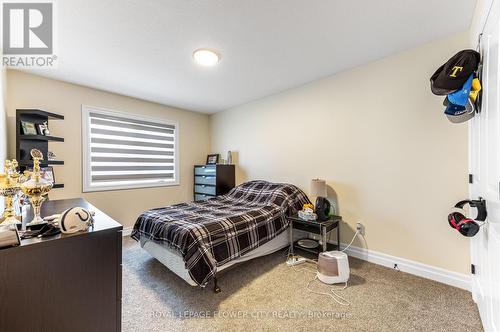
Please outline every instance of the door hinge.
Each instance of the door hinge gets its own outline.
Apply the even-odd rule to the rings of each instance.
[[[472,184],[473,182],[473,174],[471,174],[467,175],[469,176],[469,184]]]
[[[474,264],[471,264],[471,274],[474,275],[476,274],[476,268]]]

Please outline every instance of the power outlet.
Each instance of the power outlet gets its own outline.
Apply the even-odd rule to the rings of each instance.
[[[364,236],[365,234],[365,228],[363,224],[359,222],[355,225],[357,226],[356,229],[359,233],[360,235]]]

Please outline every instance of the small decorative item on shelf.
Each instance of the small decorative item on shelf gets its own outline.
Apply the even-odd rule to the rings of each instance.
[[[47,156],[48,160],[50,161],[55,160],[57,159],[56,154],[51,151],[48,151]]]
[[[44,132],[45,131],[44,126],[43,124],[36,124],[36,127],[38,135],[45,135]]]
[[[4,166],[5,164],[5,173],[0,174],[0,193],[5,199],[5,204],[4,211],[2,215],[2,220],[1,224],[6,225],[18,223],[20,222],[16,216],[13,204],[15,198],[20,192],[21,188],[21,184],[24,179],[24,177],[17,171],[18,163],[15,159],[11,160],[6,160]]]
[[[22,131],[24,135],[37,135],[37,130],[34,123],[25,121],[21,121]]]
[[[44,219],[40,217],[41,208],[42,204],[45,199],[45,197],[52,188],[53,183],[41,177],[40,162],[43,158],[43,154],[38,149],[32,149],[30,153],[33,159],[33,171],[29,173],[30,179],[21,184],[21,189],[23,193],[29,197],[29,200],[33,208],[34,216],[33,220],[28,224],[30,225],[44,223]]]
[[[39,135],[43,135],[46,136],[50,135],[50,132],[48,126],[48,122],[46,121],[42,124],[37,124],[37,127]]]
[[[219,161],[219,154],[209,154],[207,157],[207,159],[206,164],[209,165],[217,164]]]
[[[38,135],[41,135],[46,136],[50,134],[47,121],[43,122],[45,123],[38,123],[36,124],[36,128],[38,132]]]
[[[227,156],[227,164],[231,164],[233,163],[232,158],[232,152],[230,151],[228,151]]]

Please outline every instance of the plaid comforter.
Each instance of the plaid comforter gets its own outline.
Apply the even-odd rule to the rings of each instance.
[[[178,204],[166,207],[149,210],[140,215],[135,224],[131,237],[138,241],[142,237],[165,244],[181,253],[190,275],[195,282],[201,286],[205,286],[211,278],[215,276],[218,267],[257,248],[275,237],[287,228],[288,222],[285,216],[296,213],[305,203],[309,203],[307,196],[296,186],[288,184],[279,184],[262,181],[253,181],[242,184],[231,190],[228,194],[204,201]]]

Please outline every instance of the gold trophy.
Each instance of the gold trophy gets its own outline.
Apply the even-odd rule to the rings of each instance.
[[[43,156],[42,152],[36,149],[32,149],[30,153],[33,159],[33,171],[29,173],[30,179],[26,181],[21,184],[21,189],[23,193],[29,197],[29,200],[33,208],[34,218],[28,225],[31,225],[45,223],[43,219],[40,215],[41,209],[42,204],[45,199],[45,197],[52,188],[53,183],[42,178],[40,171],[40,160],[43,160]]]
[[[12,160],[6,160],[4,164],[4,169],[5,173],[0,173],[0,195],[5,197],[5,206],[3,214],[1,219],[3,220],[0,224],[3,225],[9,225],[21,222],[16,218],[13,206],[13,202],[15,197],[19,194],[21,188],[20,186],[23,178],[19,172],[17,172],[18,162],[14,159]]]

